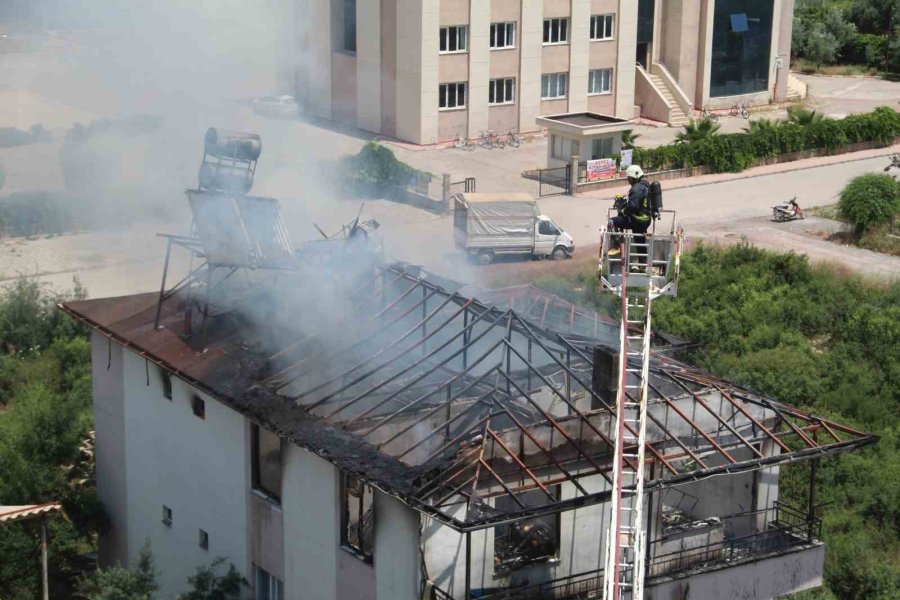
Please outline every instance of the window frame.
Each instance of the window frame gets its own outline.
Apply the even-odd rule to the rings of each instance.
[[[569,31],[570,17],[550,17],[543,20],[542,45],[546,46],[551,45],[564,45],[569,43]],[[557,39],[554,42],[553,37],[554,22],[556,26]]]
[[[252,563],[253,592],[255,600],[285,600],[284,589],[284,582],[255,563]],[[268,591],[264,598],[262,595],[262,589],[261,581],[265,578]]]
[[[277,505],[281,505],[281,497],[283,490],[283,478],[284,472],[283,465],[284,441],[278,436],[254,423],[251,423],[251,486],[254,491],[264,496],[269,500]],[[269,490],[262,480],[262,468],[260,450],[260,443],[263,435],[267,435],[277,437],[279,444],[278,452],[279,458],[279,491]]]
[[[205,420],[206,413],[205,408],[205,400],[197,394],[193,394],[191,400],[191,406],[193,414],[199,418]]]
[[[491,51],[500,50],[516,49],[517,21],[503,21],[501,22],[493,22],[490,24],[489,41],[489,47]],[[503,31],[503,35],[506,45],[499,46],[494,44],[497,33],[502,25]],[[512,42],[508,43],[511,36]]]
[[[446,83],[440,83],[438,92],[439,108],[438,106],[439,111],[446,111],[463,110],[467,109],[468,82],[448,82]],[[454,86],[454,101],[458,100],[459,96],[459,90],[462,89],[463,103],[452,106],[441,106],[442,100],[447,101],[449,98],[450,86]],[[442,95],[441,88],[446,88],[446,92]]]
[[[356,55],[357,50],[357,45],[358,33],[356,15],[356,8],[357,0],[343,0],[343,21],[342,34],[343,38],[341,47],[344,52]],[[348,18],[348,13],[352,14],[352,20]],[[352,49],[348,42],[352,39]],[[353,11],[347,11],[352,6]]]
[[[374,563],[376,517],[374,489],[362,480],[345,473],[341,473],[340,480],[340,547],[369,565]],[[360,495],[351,494],[359,499],[359,504],[357,518],[357,537],[360,543],[356,545],[350,539],[348,529],[350,525],[349,513],[350,507],[349,498],[351,493],[351,487],[360,486]],[[367,491],[371,498],[371,517],[372,525],[370,551],[365,550],[367,545],[361,537],[365,530],[364,525],[360,527],[365,521],[365,502]],[[355,483],[351,486],[351,480]]]
[[[439,54],[460,54],[468,52],[468,43],[469,39],[468,32],[469,26],[464,24],[462,25],[449,25],[440,27],[439,32]],[[455,30],[455,34],[456,49],[449,49],[451,37],[451,30]],[[462,42],[464,46],[460,48],[460,38],[462,38]],[[448,49],[441,49],[445,44]]]
[[[613,77],[614,69],[609,67],[605,67],[607,68],[589,69],[588,92],[588,96],[594,96],[611,95],[613,88]],[[593,91],[592,84],[595,80],[595,73],[601,77],[601,84],[602,82],[602,72],[608,72],[608,79],[607,77],[608,89],[605,91],[598,91],[600,92]]]
[[[613,13],[592,14],[589,27],[589,35],[591,41],[610,41],[615,40],[616,36],[615,24],[617,14]],[[600,22],[601,19],[603,24],[601,28],[605,34],[607,22],[609,24],[608,28],[610,32],[609,36],[595,37],[595,22]]]
[[[568,72],[560,72],[556,73],[545,73],[541,75],[541,101],[554,100],[558,100],[567,98],[568,92]],[[554,86],[557,93],[559,92],[560,84],[560,78],[564,78],[565,83],[563,92],[561,95],[551,96],[544,94],[544,77],[549,78],[556,77],[556,85]],[[548,83],[547,90],[552,86]],[[550,78],[548,82],[552,81]]]
[[[170,372],[162,367],[158,367],[160,373],[162,386],[162,391],[163,397],[169,400],[173,400],[173,394],[172,377]]]
[[[489,80],[488,101],[488,106],[503,106],[514,105],[516,101],[516,77],[502,77]],[[496,101],[498,90],[502,91],[504,100],[500,102]],[[493,94],[495,101],[491,101],[491,94]],[[509,91],[509,98],[507,99],[506,91]]]

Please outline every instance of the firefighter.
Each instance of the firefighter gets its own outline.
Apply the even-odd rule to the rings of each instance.
[[[644,180],[644,173],[641,167],[637,165],[631,165],[626,170],[628,181],[631,187],[626,197],[617,198],[616,208],[618,209],[618,215],[610,219],[609,228],[611,232],[630,230],[636,234],[645,234],[652,223],[652,212],[649,186]],[[610,236],[613,240],[609,255],[616,255],[620,253],[620,236]]]

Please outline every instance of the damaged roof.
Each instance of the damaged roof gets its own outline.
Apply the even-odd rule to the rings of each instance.
[[[159,330],[154,327],[158,293],[66,303],[61,308],[126,347],[208,393],[272,431],[458,531],[470,531],[537,515],[559,512],[608,501],[614,424],[616,353],[593,333],[612,324],[571,305],[544,291],[484,293],[481,301],[435,284],[424,271],[377,264],[346,279],[340,298],[324,299],[341,307],[344,326],[326,335],[322,331],[285,336],[263,321],[242,319],[240,309],[222,310],[200,353],[184,331],[185,291],[163,305]],[[793,408],[744,390],[660,354],[652,360],[648,410],[647,461],[653,467],[644,488],[650,491],[719,474],[733,473],[846,451],[876,441],[877,437]],[[559,322],[537,319],[533,306],[543,298],[547,314],[564,306]],[[532,308],[520,312],[512,307],[514,297],[531,298]],[[315,315],[295,307],[295,322]],[[567,484],[561,497],[551,487]]]

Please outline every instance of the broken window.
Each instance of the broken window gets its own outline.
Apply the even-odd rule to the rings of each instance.
[[[374,495],[372,487],[349,475],[343,475],[341,490],[341,544],[355,552],[366,562],[371,562],[373,558],[374,544]]]
[[[197,395],[194,395],[191,402],[193,414],[201,419],[205,419],[205,401]]]
[[[252,452],[251,463],[253,488],[263,493],[276,502],[280,502],[282,481],[282,466],[281,457],[282,453],[281,438],[275,434],[254,424],[251,428],[251,444]]]
[[[532,564],[557,558],[559,547],[559,514],[553,514],[502,525],[495,528],[494,551],[494,572],[499,573],[513,571]],[[549,500],[542,490],[538,489],[516,494],[519,500],[525,507],[542,505]],[[502,512],[514,512],[522,509],[509,495],[496,498],[495,508]],[[560,485],[549,488],[554,503],[560,501]]]

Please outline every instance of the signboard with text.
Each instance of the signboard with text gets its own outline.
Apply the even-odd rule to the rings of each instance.
[[[594,181],[602,179],[611,179],[615,177],[616,171],[616,164],[614,159],[608,158],[589,161],[586,162],[587,172],[587,181]]]
[[[633,149],[623,149],[621,152],[620,169],[624,170],[625,169],[633,164]]]

